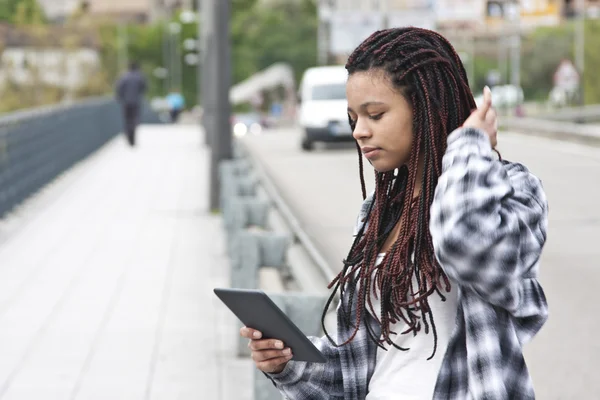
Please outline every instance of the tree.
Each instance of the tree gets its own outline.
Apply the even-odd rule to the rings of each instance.
[[[0,0],[0,22],[7,22],[21,25],[24,24],[35,24],[44,23],[46,20],[43,10],[37,0]]]
[[[231,26],[233,70],[233,81],[236,83],[277,62],[286,62],[293,66],[297,80],[301,77],[304,70],[316,64],[317,56],[317,13],[315,3],[310,0],[304,0],[296,2],[278,2],[267,8],[251,0],[234,0],[234,10]],[[235,5],[240,3],[244,3],[244,7]]]
[[[546,27],[538,29],[524,41],[522,57],[521,80],[526,99],[547,100],[549,93],[553,86],[553,76],[558,66],[563,59],[575,60],[575,47],[574,24],[570,22],[557,27]],[[584,87],[585,104],[591,104],[600,103],[600,79],[596,72],[600,66],[600,20],[587,20],[585,26],[585,72],[581,83]]]

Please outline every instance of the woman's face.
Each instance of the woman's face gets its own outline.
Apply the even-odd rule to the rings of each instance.
[[[349,77],[346,86],[348,105],[348,113],[355,126],[353,136],[357,141],[363,154],[378,172],[385,172],[393,170],[408,163],[413,141],[413,111],[410,103],[394,87],[383,71],[376,70],[374,71],[356,72]]]

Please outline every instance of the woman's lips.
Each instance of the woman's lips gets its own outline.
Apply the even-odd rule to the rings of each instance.
[[[378,154],[380,153],[381,149],[376,147],[362,147],[361,150],[363,154],[367,159],[371,159],[377,157]]]

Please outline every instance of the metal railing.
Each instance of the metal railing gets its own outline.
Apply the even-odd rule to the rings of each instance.
[[[0,116],[0,217],[1,217],[63,172],[98,149],[122,130],[121,113],[119,106],[113,99],[104,97],[91,99],[66,105],[59,105],[26,110]],[[158,123],[158,117],[149,107],[144,106],[140,121],[146,123]]]

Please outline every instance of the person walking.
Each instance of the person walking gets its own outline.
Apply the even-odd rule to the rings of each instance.
[[[177,123],[180,115],[183,111],[185,107],[185,100],[183,96],[180,92],[176,90],[172,90],[167,96],[166,98],[169,108],[171,123]]]
[[[262,338],[262,333],[250,327],[241,328],[240,335],[248,339],[254,363],[288,399],[400,400],[447,399],[506,400],[535,399],[535,390],[521,349],[544,325],[549,315],[546,297],[538,279],[539,261],[546,239],[549,207],[541,181],[522,164],[504,160],[497,151],[497,117],[488,87],[484,89],[484,102],[477,110],[460,57],[446,39],[434,31],[410,27],[380,30],[368,37],[350,56],[345,66],[349,74],[347,82],[348,118],[357,145],[363,200],[354,231],[354,239],[340,272],[330,284],[331,295],[323,313],[323,319],[337,294],[337,337],[331,337],[323,321],[324,336],[309,338],[328,360],[322,364],[293,361],[293,352],[278,338]],[[363,157],[372,165],[375,175],[375,190],[367,196],[363,174]]]
[[[116,96],[121,106],[124,124],[124,129],[129,145],[133,147],[136,143],[136,129],[139,122],[143,98],[147,89],[146,79],[140,70],[137,62],[132,62],[129,67],[129,70],[120,77],[116,85]]]

